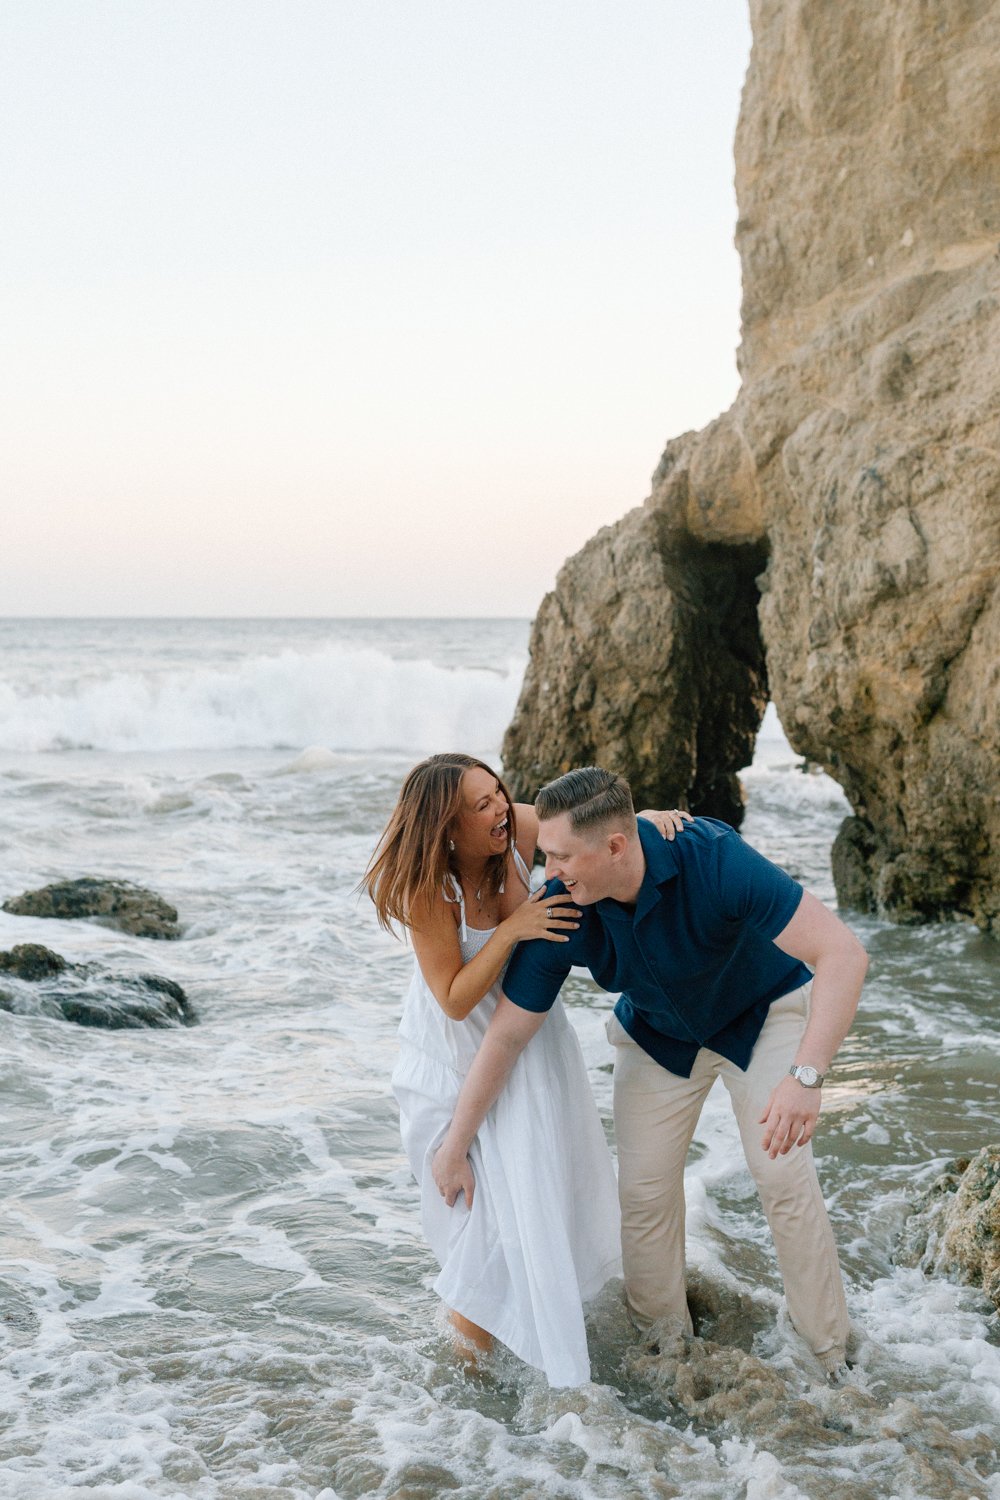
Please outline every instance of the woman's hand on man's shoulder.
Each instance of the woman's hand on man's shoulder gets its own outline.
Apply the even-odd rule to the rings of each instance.
[[[674,839],[676,834],[683,831],[686,823],[694,823],[694,816],[689,811],[678,809],[660,810],[644,809],[636,815],[653,823],[663,837],[670,841]]]

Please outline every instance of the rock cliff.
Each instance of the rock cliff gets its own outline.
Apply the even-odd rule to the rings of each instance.
[[[668,444],[644,505],[603,531],[564,566],[533,627],[529,670],[503,752],[510,779],[523,796],[570,764],[602,762],[631,774],[641,801],[683,804],[739,822],[738,769],[747,763],[768,691],[794,747],[839,780],[854,807],[833,850],[840,899],[906,922],[959,913],[995,929],[1000,921],[1000,620],[996,584],[1000,544],[1000,0],[958,0],[944,9],[913,0],[882,8],[861,0],[750,0],[754,41],[736,137],[737,241],[743,268],[741,391],[733,407],[708,427]]]

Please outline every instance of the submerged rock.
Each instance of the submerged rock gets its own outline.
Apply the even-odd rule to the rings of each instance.
[[[6,952],[0,952],[0,970],[26,981],[38,981],[66,971],[68,962],[51,950],[39,944],[21,944]]]
[[[629,1372],[663,1396],[681,1423],[692,1422],[698,1429],[736,1435],[775,1457],[804,1487],[794,1492],[831,1500],[883,1500],[889,1492],[919,1495],[925,1500],[948,1500],[977,1493],[983,1476],[996,1470],[997,1446],[984,1433],[951,1433],[942,1421],[905,1399],[885,1399],[852,1383],[833,1389],[820,1381],[809,1387],[792,1370],[778,1369],[749,1352],[706,1339],[673,1334],[662,1337],[655,1353],[633,1352],[626,1361]],[[882,1471],[890,1452],[892,1471],[888,1489]]]
[[[12,914],[65,920],[94,917],[103,924],[134,935],[159,939],[176,939],[179,935],[177,910],[155,893],[128,881],[84,877],[77,879],[54,883],[5,901],[2,909]]]
[[[755,1336],[773,1324],[773,1311],[749,1294],[713,1280],[695,1268],[687,1269],[687,1301],[695,1332],[699,1338],[750,1352]]]
[[[40,1015],[108,1029],[159,1028],[193,1023],[196,1019],[183,988],[169,979],[152,974],[116,975],[93,963],[74,964],[42,945],[22,944],[0,953],[0,969],[12,987],[0,989],[0,1009],[19,1015]]]
[[[975,1157],[955,1159],[928,1188],[905,1223],[895,1258],[901,1265],[920,1266],[926,1273],[949,1275],[981,1288],[1000,1311],[1000,1145],[984,1147]]]
[[[603,531],[565,565],[534,622],[529,670],[503,752],[507,774],[522,796],[573,764],[595,761],[631,776],[641,800],[739,818],[738,771],[747,761],[768,689],[793,747],[841,783],[856,815],[838,843],[834,867],[840,900],[906,923],[958,914],[1000,931],[1000,800],[994,795],[1000,747],[1000,280],[997,142],[1000,137],[1000,4],[991,0],[940,8],[915,0],[882,7],[863,0],[750,0],[753,43],[736,138],[737,240],[743,275],[741,392],[727,414],[667,445],[645,505]]]

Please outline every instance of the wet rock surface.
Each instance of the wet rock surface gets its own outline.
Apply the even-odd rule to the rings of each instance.
[[[1000,1145],[984,1147],[973,1157],[956,1159],[938,1176],[914,1206],[905,1223],[895,1257],[900,1265],[919,1266],[929,1274],[943,1274],[981,1288],[1000,1312]]]
[[[884,1500],[887,1495],[909,1493],[924,1500],[952,1500],[956,1496],[986,1495],[984,1480],[997,1472],[1000,1456],[997,1446],[985,1433],[954,1433],[912,1402],[881,1388],[865,1389],[864,1375],[849,1375],[839,1387],[773,1367],[745,1350],[699,1337],[689,1338],[664,1333],[655,1352],[634,1352],[629,1361],[632,1373],[660,1392],[676,1425],[687,1423],[716,1440],[725,1433],[761,1446],[795,1477],[799,1492],[829,1500]],[[858,1470],[858,1449],[865,1455],[861,1474]]]
[[[735,1439],[759,1457],[745,1495],[828,1500],[889,1500],[893,1496],[924,1500],[987,1500],[1000,1470],[1000,1438],[994,1422],[949,1428],[946,1402],[929,1412],[914,1382],[906,1344],[902,1365],[891,1344],[883,1345],[856,1326],[848,1345],[852,1367],[833,1382],[790,1330],[775,1327],[776,1302],[716,1273],[688,1267],[688,1301],[696,1332],[687,1337],[666,1319],[639,1338],[629,1324],[619,1333],[611,1308],[591,1309],[588,1324],[616,1358],[595,1372],[599,1393],[623,1387],[644,1416],[702,1453],[686,1488],[681,1446],[673,1445],[665,1466],[662,1447],[651,1445],[649,1460],[680,1481],[674,1495],[700,1494],[707,1475],[704,1444],[721,1453]],[[577,1391],[550,1392],[539,1398],[563,1411],[586,1413],[590,1398]],[[713,1495],[735,1494],[722,1477]],[[928,1394],[941,1374],[928,1376]]]
[[[503,755],[514,795],[531,800],[539,785],[575,765],[594,764],[627,769],[638,806],[680,804],[738,826],[743,814],[742,792],[734,769],[748,763],[767,700],[767,681],[756,615],[755,577],[765,562],[760,546],[704,544],[652,511],[637,511],[615,528],[603,529],[561,572],[555,591],[546,597],[531,630],[530,661],[517,711],[504,742]],[[689,482],[686,460],[680,454],[671,481],[682,489]]]
[[[750,0],[754,42],[734,149],[743,289],[740,393],[731,410],[704,429],[668,444],[647,501],[570,558],[536,618],[523,694],[504,746],[505,767],[522,796],[570,765],[595,760],[634,777],[641,799],[739,815],[734,783],[756,729],[760,695],[769,688],[792,746],[840,782],[855,809],[834,864],[841,900],[905,923],[958,914],[994,931],[1000,923],[1000,804],[994,794],[1000,746],[1000,503],[1000,2],[979,0],[941,10],[914,0],[883,8],[858,0]]]
[[[708,1340],[750,1352],[756,1335],[771,1327],[773,1320],[772,1311],[749,1295],[718,1283],[694,1268],[689,1268],[687,1274],[687,1301],[695,1333],[701,1340]]]
[[[173,939],[179,936],[177,910],[157,894],[129,881],[83,877],[51,884],[10,899],[3,903],[3,910],[15,915],[61,919],[96,918],[103,924],[133,935],[158,939]]]
[[[172,980],[153,974],[118,975],[96,964],[74,964],[40,944],[22,944],[0,953],[0,972],[5,982],[0,988],[0,1009],[19,1015],[44,1016],[107,1029],[160,1028],[194,1023],[196,1018],[184,990]]]

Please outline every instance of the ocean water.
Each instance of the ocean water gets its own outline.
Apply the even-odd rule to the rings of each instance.
[[[439,1315],[388,1084],[410,955],[382,932],[353,891],[409,764],[432,749],[463,748],[494,758],[519,688],[529,630],[526,621],[0,621],[0,900],[61,877],[122,876],[151,886],[180,909],[182,940],[156,944],[90,924],[0,915],[0,949],[31,940],[123,973],[157,971],[183,984],[199,1017],[191,1028],[102,1032],[38,1014],[1,1012],[4,1214],[0,1250],[0,1496],[5,1500],[289,1500],[680,1496],[724,1500],[1000,1498],[1000,1326],[981,1292],[895,1265],[893,1252],[908,1202],[948,1159],[998,1138],[997,946],[962,924],[906,930],[851,917],[873,956],[863,1009],[826,1090],[817,1155],[846,1270],[850,1309],[864,1344],[848,1387],[821,1386],[783,1313],[777,1269],[723,1093],[710,1096],[690,1157],[689,1261],[717,1310],[679,1366],[634,1344],[614,1285],[591,1310],[594,1384],[557,1393],[509,1356],[472,1375],[455,1364]],[[802,769],[771,714],[747,775],[747,837],[832,904],[828,849],[846,804],[832,781]],[[602,1034],[609,998],[579,977],[567,990],[598,1105],[610,1125],[610,1051]]]

